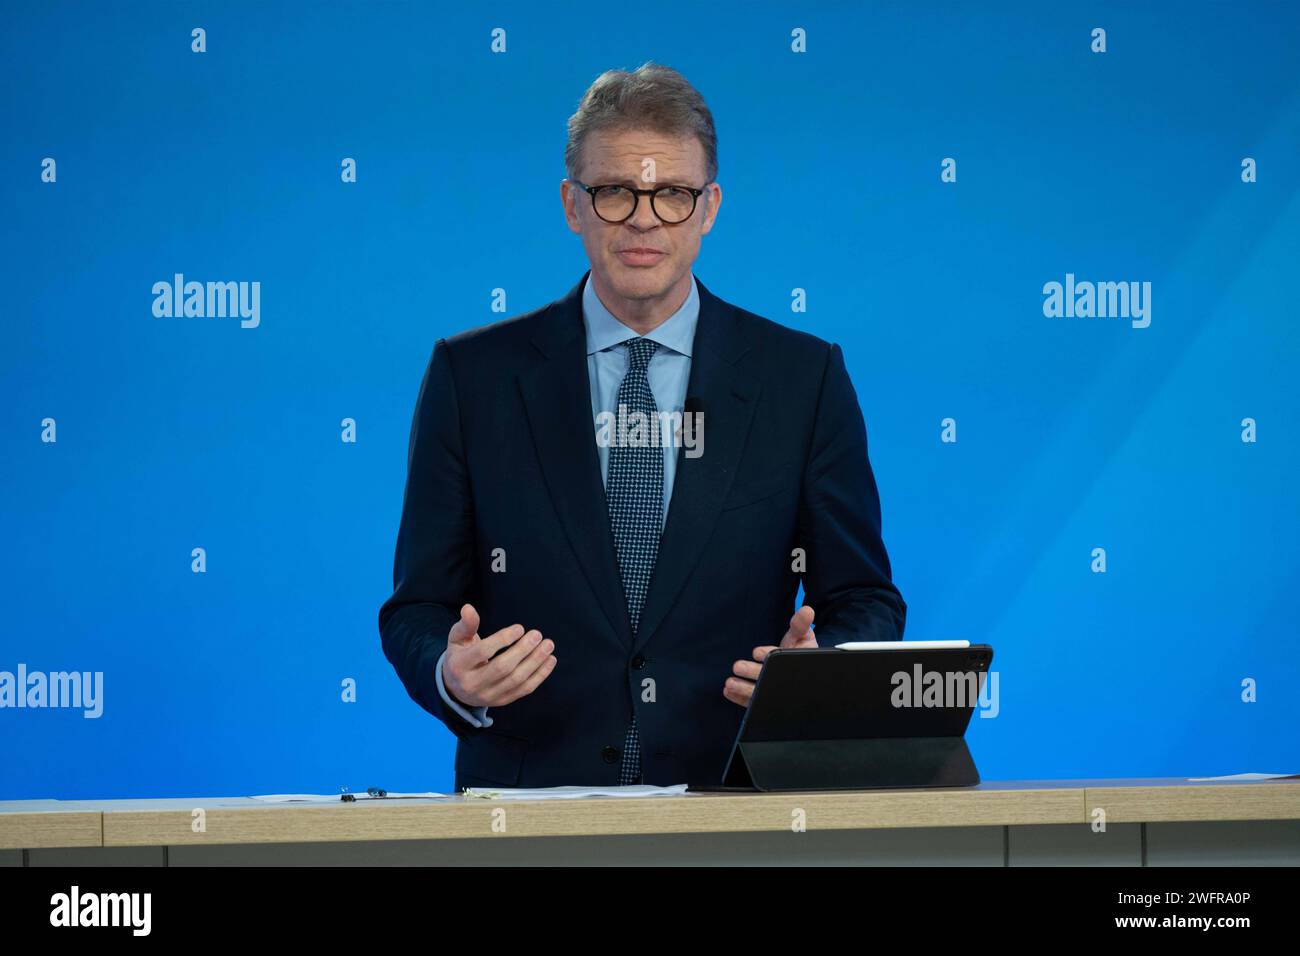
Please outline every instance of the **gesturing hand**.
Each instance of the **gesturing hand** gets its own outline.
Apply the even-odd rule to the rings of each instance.
[[[485,638],[479,638],[480,616],[471,604],[461,607],[461,619],[449,630],[447,654],[442,660],[442,675],[445,688],[456,699],[468,707],[499,707],[532,693],[552,672],[556,665],[553,640],[544,639],[538,630],[527,630],[519,624],[504,628]]]
[[[737,660],[733,666],[733,675],[724,684],[723,697],[741,706],[748,706],[763,663],[768,655],[776,646],[766,645],[753,648],[753,661]],[[804,605],[791,618],[789,626],[779,645],[783,649],[814,648],[818,646],[812,627],[815,613],[812,607]]]

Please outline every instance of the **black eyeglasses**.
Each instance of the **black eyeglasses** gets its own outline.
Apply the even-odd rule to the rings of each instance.
[[[621,223],[633,216],[642,195],[649,195],[653,213],[666,224],[677,224],[685,221],[693,215],[699,197],[705,190],[682,185],[666,185],[651,189],[634,189],[625,185],[617,184],[591,186],[570,178],[571,183],[587,192],[591,197],[594,211],[599,218],[609,223]]]

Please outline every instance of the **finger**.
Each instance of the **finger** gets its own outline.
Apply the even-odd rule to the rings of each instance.
[[[751,661],[745,661],[736,661],[733,665],[733,675],[752,681],[756,681],[762,668],[761,664]]]
[[[791,618],[789,627],[781,642],[782,647],[791,647],[805,642],[810,635],[815,614],[814,609],[804,604]]]
[[[724,683],[723,696],[728,700],[741,706],[748,706],[753,693],[754,683],[740,678],[732,677]]]
[[[494,649],[507,646],[506,641],[514,641],[517,645],[525,632],[522,625],[513,625],[495,633],[487,639],[481,639],[470,645],[462,645],[454,649],[444,666],[444,681],[450,669],[456,682],[463,691],[479,695],[488,687],[496,683],[536,642],[529,642],[511,662],[492,669],[497,659],[504,655],[493,658]]]
[[[546,655],[540,664],[525,681],[516,688],[514,692],[507,696],[498,706],[502,706],[533,693],[542,682],[547,679],[554,670],[557,664],[557,658],[551,655]]]
[[[515,643],[527,633],[527,629],[522,624],[514,624],[497,631],[482,640],[480,645],[486,659],[492,659],[501,651]]]
[[[528,632],[510,648],[493,659],[482,672],[483,686],[487,692],[509,691],[517,684],[523,682],[532,672],[554,649],[554,642],[544,638],[539,631],[533,630]]]
[[[520,634],[500,652],[489,658],[479,672],[480,687],[491,687],[510,674],[527,655],[542,642],[542,635],[535,629]],[[513,627],[523,630],[521,624]]]
[[[778,649],[778,647],[773,645],[766,645],[754,648],[752,653],[755,660],[761,663],[765,661],[770,652]]]
[[[471,604],[464,604],[460,611],[460,617],[450,630],[448,636],[448,644],[454,646],[468,646],[473,644],[476,636],[480,621],[477,611]]]
[[[783,649],[797,649],[814,648],[819,646],[814,632],[810,632],[799,638],[791,641],[785,645]]]
[[[793,634],[800,636],[810,633],[815,619],[815,611],[811,606],[802,605],[791,618],[789,630]]]

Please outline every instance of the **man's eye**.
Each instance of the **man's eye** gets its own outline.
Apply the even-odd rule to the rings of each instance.
[[[601,191],[605,194],[611,196],[621,196],[624,191],[624,187],[614,185],[601,187]]]

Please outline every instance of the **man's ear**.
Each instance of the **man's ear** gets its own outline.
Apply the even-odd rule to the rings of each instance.
[[[722,199],[721,187],[716,183],[711,183],[706,189],[705,194],[701,197],[705,202],[704,216],[700,235],[706,235],[711,230],[717,215]]]
[[[561,180],[560,187],[561,199],[567,224],[571,231],[580,235],[582,231],[582,224],[577,212],[576,203],[576,190],[567,179]]]

